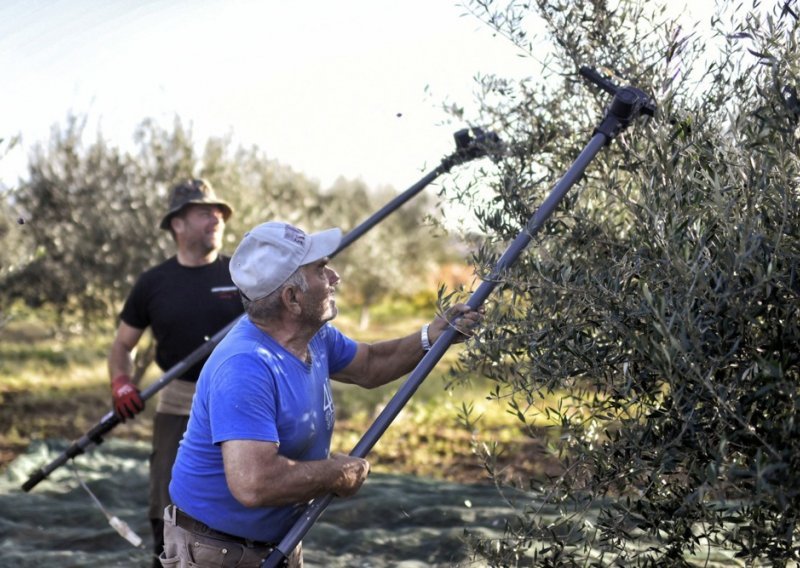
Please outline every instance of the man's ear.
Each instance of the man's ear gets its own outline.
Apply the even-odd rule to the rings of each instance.
[[[178,215],[174,215],[170,220],[170,225],[174,234],[176,234],[183,231],[184,226],[184,222],[183,218]]]
[[[296,315],[301,312],[301,307],[298,295],[298,288],[294,286],[285,286],[281,292],[281,297],[284,307],[291,313]]]

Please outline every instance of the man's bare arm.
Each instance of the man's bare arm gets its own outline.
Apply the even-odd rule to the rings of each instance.
[[[294,461],[278,454],[278,444],[271,442],[244,440],[232,440],[221,443],[227,485],[234,497],[245,507],[272,507],[306,502],[329,493],[342,497],[352,496],[361,486],[369,473],[369,465],[366,460],[341,454],[333,454],[329,459],[309,461]]]
[[[421,335],[418,331],[405,337],[369,344],[359,342],[355,357],[348,366],[330,378],[338,381],[357,385],[367,388],[375,388],[399,378],[413,370],[425,354],[421,340]],[[445,316],[437,316],[428,327],[429,342],[433,344],[449,326],[453,325],[461,332],[456,341],[462,341],[471,334],[472,329],[482,320],[482,313],[470,310],[465,304],[457,304],[449,309]]]
[[[133,327],[121,321],[111,347],[108,360],[109,375],[111,379],[123,375],[131,376],[133,366],[132,353],[145,330]]]

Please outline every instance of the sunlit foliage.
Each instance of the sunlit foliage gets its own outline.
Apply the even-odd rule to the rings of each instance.
[[[479,211],[480,226],[491,236],[474,261],[484,275],[588,141],[611,97],[586,84],[576,73],[581,65],[594,66],[620,84],[631,84],[651,94],[660,108],[656,118],[634,124],[600,154],[519,263],[505,275],[489,305],[486,329],[463,362],[497,382],[491,396],[505,400],[523,425],[543,415],[561,424],[550,451],[562,457],[564,473],[553,479],[532,479],[528,488],[564,511],[558,523],[544,522],[535,509],[521,509],[501,542],[474,539],[475,551],[494,566],[677,565],[700,563],[711,549],[726,550],[748,562],[782,566],[799,558],[800,470],[800,327],[800,214],[798,136],[800,59],[797,10],[793,2],[746,6],[730,2],[713,21],[712,38],[671,22],[658,2],[565,0],[495,2],[474,0],[469,9],[518,46],[543,73],[521,84],[498,77],[482,77],[480,124],[493,124],[516,149],[503,163],[501,175],[487,178],[497,199]],[[546,36],[534,39],[527,30],[537,17],[546,24]],[[548,394],[562,388],[573,401],[553,405]]]

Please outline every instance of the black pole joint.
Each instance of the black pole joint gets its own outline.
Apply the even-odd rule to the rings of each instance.
[[[609,80],[603,77],[595,70],[589,67],[580,67],[580,74],[585,78],[613,96],[612,101],[606,110],[606,114],[604,118],[595,130],[593,134],[602,133],[606,138],[606,145],[635,119],[642,115],[655,116],[656,106],[648,95],[641,90],[632,86],[619,87]]]
[[[456,145],[456,151],[442,160],[442,167],[445,171],[449,171],[452,167],[486,156],[496,156],[503,152],[503,144],[498,135],[493,132],[485,131],[479,127],[460,129],[454,133],[454,137]]]

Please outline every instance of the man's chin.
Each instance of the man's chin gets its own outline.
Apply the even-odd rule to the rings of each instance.
[[[221,250],[222,244],[222,239],[211,239],[207,241],[206,240],[205,245],[208,253]]]
[[[338,307],[336,306],[334,301],[331,301],[331,303],[329,311],[327,315],[329,316],[325,318],[325,322],[333,320],[338,314]]]

